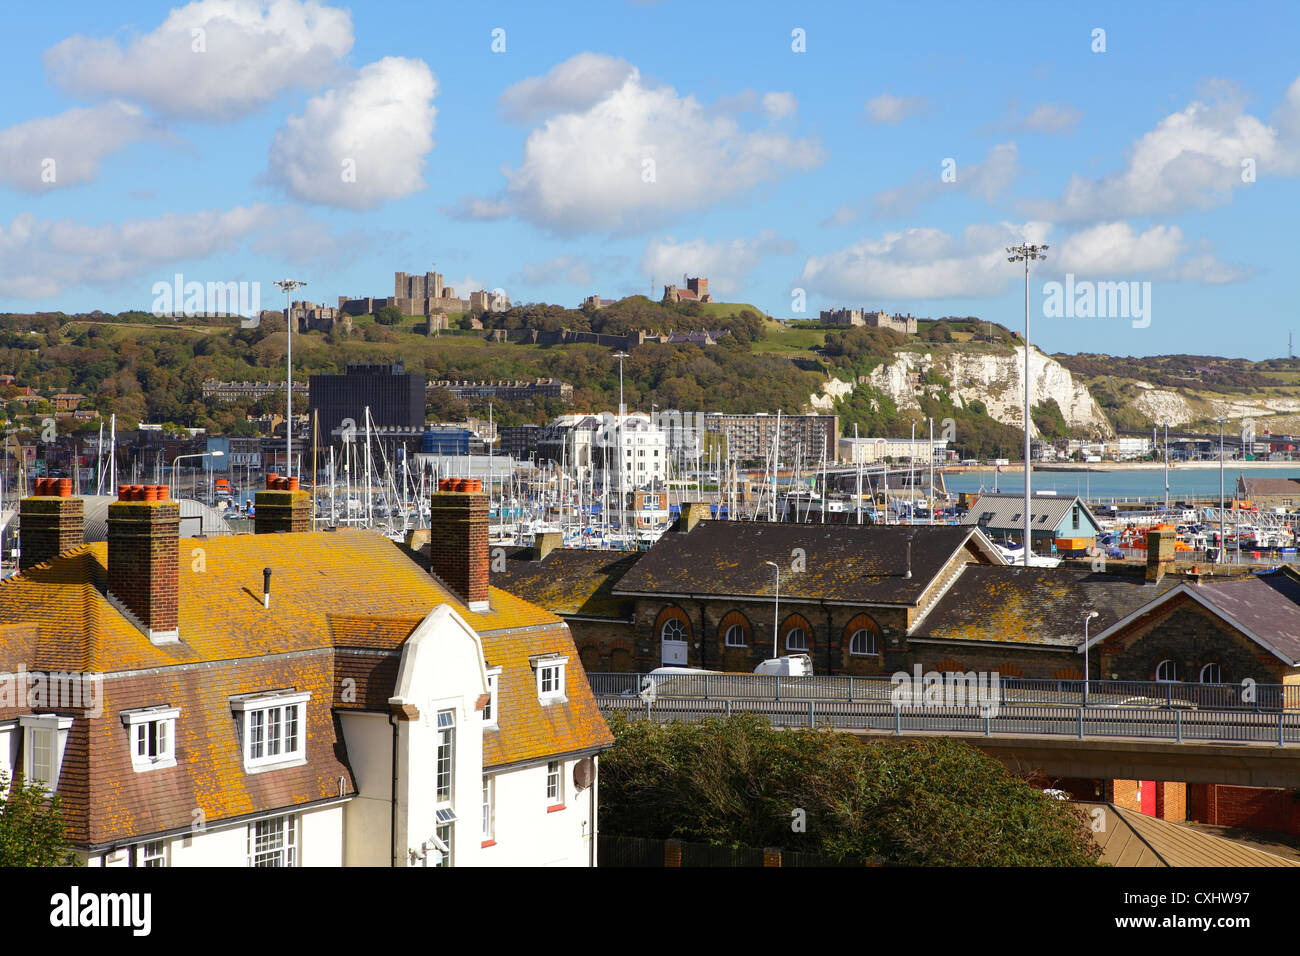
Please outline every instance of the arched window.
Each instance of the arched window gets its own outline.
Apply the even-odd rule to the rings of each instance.
[[[879,656],[879,646],[876,631],[866,628],[861,628],[853,632],[850,641],[850,654],[860,656]]]
[[[750,644],[751,626],[744,614],[737,610],[733,610],[724,615],[718,626],[718,633],[722,636],[724,647],[746,647]]]
[[[1199,679],[1201,683],[1219,684],[1223,683],[1221,666],[1217,663],[1212,662],[1204,665],[1200,670]]]
[[[788,631],[786,635],[786,649],[791,652],[808,650],[808,637],[806,631],[799,627],[795,627]]]
[[[665,641],[672,641],[683,642],[687,641],[687,634],[686,629],[682,621],[676,618],[670,618],[664,622],[661,632],[661,639]]]
[[[1155,671],[1155,679],[1159,682],[1176,682],[1180,679],[1178,666],[1177,662],[1171,659],[1165,659],[1158,664]]]

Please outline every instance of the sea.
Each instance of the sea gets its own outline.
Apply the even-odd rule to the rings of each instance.
[[[1061,495],[1078,495],[1091,502],[1135,500],[1162,501],[1165,496],[1165,473],[1162,468],[1145,470],[1118,469],[1113,471],[1034,471],[1031,483],[1032,491],[1053,491]],[[1024,493],[1023,473],[1013,470],[996,475],[995,469],[945,473],[945,483],[950,492],[976,492],[996,490],[1009,493]],[[1220,488],[1220,471],[1216,464],[1205,468],[1182,465],[1171,467],[1168,472],[1170,501],[1192,496],[1218,496]],[[1300,478],[1300,462],[1294,463],[1294,468],[1280,468],[1275,464],[1263,467],[1240,463],[1225,462],[1223,469],[1223,487],[1225,495],[1231,499],[1239,477]]]

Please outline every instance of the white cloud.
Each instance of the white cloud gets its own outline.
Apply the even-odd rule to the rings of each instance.
[[[150,121],[138,107],[116,100],[93,107],[71,109],[56,116],[32,119],[0,131],[0,181],[31,193],[70,186],[93,180],[104,157],[134,142],[157,133]]]
[[[508,217],[511,213],[509,204],[499,199],[476,197],[468,195],[460,197],[454,204],[440,207],[440,211],[452,218],[463,221],[493,221]]]
[[[1192,102],[1185,110],[1167,116],[1132,145],[1125,168],[1096,180],[1073,175],[1058,200],[1026,203],[1025,207],[1031,214],[1059,221],[1091,221],[1174,212],[1190,208],[1206,208],[1225,201],[1233,189],[1243,186],[1243,160],[1253,160],[1258,173],[1271,172],[1288,176],[1300,170],[1300,143],[1286,143],[1276,128],[1245,112],[1239,96],[1225,95],[1221,87],[1216,102]],[[1287,124],[1300,112],[1300,93],[1293,84],[1286,103],[1277,114],[1278,123]]]
[[[956,180],[952,182],[944,182],[941,177],[943,170],[942,165],[909,184],[877,193],[872,201],[876,215],[884,217],[906,215],[919,205],[946,193],[959,193],[978,197],[990,202],[1012,185],[1018,173],[1018,149],[1013,141],[992,147],[982,162],[965,165],[958,163],[955,169]]]
[[[525,79],[509,87],[501,96],[498,105],[503,117],[513,122],[531,122],[554,113],[588,109],[619,87],[636,72],[632,64],[620,58],[584,51],[558,64],[544,75]]]
[[[780,119],[795,115],[797,111],[797,99],[791,92],[770,92],[763,95],[762,100],[763,111],[772,119]]]
[[[1064,134],[1072,132],[1081,118],[1081,113],[1073,108],[1058,104],[1044,103],[1036,106],[1025,116],[1014,123],[1014,128],[1022,131],[1049,134]]]
[[[736,115],[705,110],[693,96],[679,96],[671,87],[647,87],[635,69],[622,85],[585,111],[556,114],[528,135],[520,167],[506,171],[508,200],[516,215],[561,234],[605,231],[626,233],[651,228],[671,218],[746,193],[791,171],[812,168],[822,162],[822,149],[815,140],[797,139],[769,127],[752,129],[742,126]]]
[[[312,88],[329,79],[354,43],[350,13],[312,0],[199,0],[171,11],[162,24],[150,33],[134,36],[127,42],[74,35],[45,51],[44,63],[53,80],[78,95],[119,97],[137,101],[163,113],[209,119],[231,119],[266,103],[286,88]]]
[[[677,283],[676,277],[684,274],[708,276],[711,290],[715,293],[734,294],[743,290],[745,276],[758,266],[765,255],[789,255],[798,248],[793,241],[781,238],[771,231],[765,231],[754,238],[712,242],[699,238],[679,243],[670,237],[651,240],[647,245],[641,261],[640,272],[655,277],[659,284]]]
[[[276,132],[270,151],[267,177],[298,199],[354,209],[368,209],[385,200],[399,198],[426,188],[423,178],[424,156],[432,149],[437,81],[424,61],[388,56],[363,68],[347,86],[329,90],[308,100],[301,114],[289,117],[285,126]]]
[[[347,261],[367,239],[356,232],[338,237],[325,225],[308,217],[301,209],[258,204],[225,210],[209,210],[97,225],[70,219],[42,220],[27,212],[15,216],[7,226],[0,222],[0,295],[32,300],[45,299],[82,285],[105,286],[143,277],[137,300],[143,308],[150,300],[147,294],[154,281],[171,281],[174,264],[236,250],[248,242],[263,262],[278,259],[297,265],[335,266]],[[187,273],[188,278],[201,281],[235,281],[240,275]],[[264,302],[269,293],[262,289]]]
[[[907,117],[923,110],[928,102],[924,97],[901,97],[888,94],[882,94],[866,101],[864,108],[869,121],[879,124],[897,124]]]
[[[1066,236],[1053,250],[1053,271],[1067,272],[1082,276],[1106,276],[1150,273],[1170,268],[1186,248],[1182,230],[1175,226],[1158,225],[1138,234],[1128,222],[1118,221],[1093,226]]]

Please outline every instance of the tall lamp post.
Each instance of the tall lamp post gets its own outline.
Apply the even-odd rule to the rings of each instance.
[[[779,565],[771,561],[766,561],[765,564],[773,567],[776,573],[776,585],[774,605],[774,618],[773,657],[774,659],[780,656],[778,647],[779,637],[779,590],[780,572]]]
[[[1024,345],[1025,352],[1024,441],[1024,563],[1027,568],[1030,564],[1031,542],[1031,489],[1030,408],[1030,366],[1029,315],[1029,262],[1046,258],[1047,245],[1023,243],[1018,246],[1006,247],[1009,262],[1024,261],[1025,324]]]
[[[286,477],[293,477],[292,452],[292,318],[291,295],[293,291],[305,285],[305,281],[289,279],[276,280],[274,284],[284,291],[286,296],[286,324],[287,346],[286,368],[287,374],[286,415]]]
[[[1089,624],[1091,620],[1099,616],[1099,612],[1093,611],[1086,615],[1084,619],[1085,633],[1084,649],[1085,665],[1085,683],[1083,700],[1086,707],[1089,690],[1089,653],[1088,642]]]
[[[177,456],[172,461],[172,481],[174,496],[179,494],[179,485],[176,480],[176,477],[179,473],[177,469],[177,463],[185,458],[224,457],[225,452],[220,450],[214,450],[206,452],[181,455]]]
[[[1219,426],[1220,433],[1219,440],[1220,503],[1219,514],[1220,533],[1219,546],[1216,556],[1216,563],[1223,563],[1223,553],[1226,547],[1224,509],[1225,505],[1223,448],[1223,427],[1226,420],[1222,417],[1215,419]]]

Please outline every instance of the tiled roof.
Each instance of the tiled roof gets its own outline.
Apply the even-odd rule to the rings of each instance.
[[[1170,576],[1153,585],[1136,575],[1110,574],[1079,569],[968,565],[931,610],[915,626],[910,636],[947,639],[1066,646],[1081,645],[1084,634],[1083,617],[1094,610],[1100,615],[1090,622],[1089,632],[1092,637],[1180,583]]]
[[[850,526],[732,521],[702,521],[688,532],[668,531],[614,586],[613,594],[647,593],[769,597],[774,591],[774,571],[764,563],[771,560],[784,569],[790,569],[795,549],[802,549],[807,568],[802,572],[781,574],[781,597],[860,603],[916,604],[928,585],[962,548],[976,548],[971,539],[976,529],[956,526]],[[907,539],[912,536],[911,579],[905,577]]]
[[[1105,827],[1092,827],[1092,837],[1102,850],[1101,863],[1122,867],[1294,867],[1300,864],[1256,848],[1111,804],[1082,802],[1077,804],[1091,814],[1099,810],[1106,814]]]
[[[1300,495],[1300,478],[1255,477],[1238,476],[1238,487],[1245,495]]]
[[[526,547],[506,548],[505,570],[491,575],[494,584],[558,614],[626,620],[632,616],[633,601],[613,596],[612,589],[641,556],[641,552],[576,549],[555,549],[540,561],[533,559],[534,549]]]
[[[1248,629],[1268,648],[1294,665],[1300,663],[1300,583],[1293,572],[1279,570],[1237,580],[1188,586],[1191,593]]]

